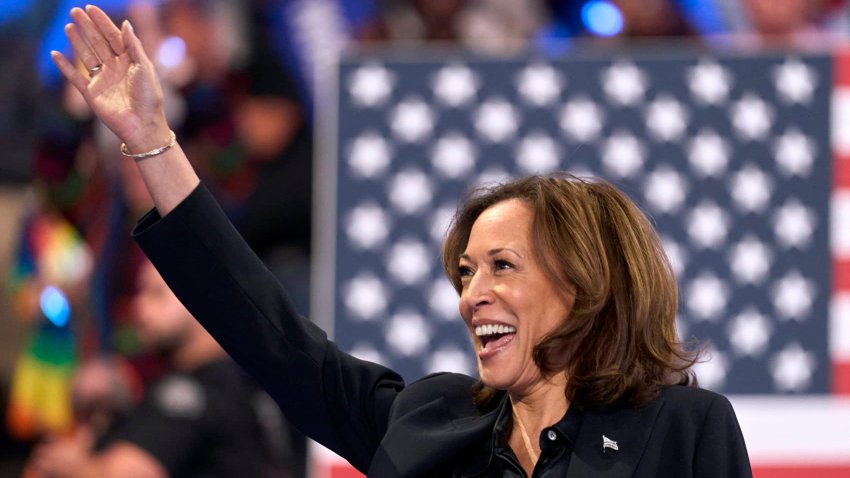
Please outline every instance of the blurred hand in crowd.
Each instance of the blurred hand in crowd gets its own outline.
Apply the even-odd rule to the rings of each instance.
[[[89,455],[94,443],[93,435],[90,429],[83,425],[79,425],[72,433],[51,436],[35,448],[25,474],[26,478],[66,478],[81,474],[82,470],[87,464]]]

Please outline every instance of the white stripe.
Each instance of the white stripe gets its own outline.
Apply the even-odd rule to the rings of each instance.
[[[850,189],[843,188],[835,190],[831,199],[831,244],[833,256],[837,259],[846,260],[850,259]]]
[[[838,87],[833,92],[831,106],[831,138],[833,151],[844,156],[850,154],[850,88],[846,87]]]
[[[840,399],[818,396],[782,397],[730,396],[744,434],[751,462],[755,465],[835,464],[850,465],[850,399]]]
[[[341,90],[339,86],[339,67],[325,73],[325,90],[314,90],[314,109],[317,113],[316,126],[314,135],[315,153],[315,163],[312,180],[314,194],[312,212],[312,230],[322,232],[313,234],[312,245],[313,250],[310,289],[310,317],[316,323],[333,339],[334,333],[335,301],[330,299],[336,297],[337,281],[335,275],[336,258],[337,178],[337,142],[340,137],[338,129],[340,123],[338,107],[338,96]]]
[[[833,298],[831,303],[829,335],[830,341],[830,356],[833,361],[850,361],[850,291],[837,293]]]

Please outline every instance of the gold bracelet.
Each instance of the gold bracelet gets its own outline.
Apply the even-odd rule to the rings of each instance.
[[[123,155],[138,160],[156,156],[161,154],[167,151],[176,145],[177,141],[176,138],[176,134],[171,130],[171,137],[169,142],[167,145],[145,152],[136,154],[132,154],[127,151],[126,143],[121,143],[120,150]]]

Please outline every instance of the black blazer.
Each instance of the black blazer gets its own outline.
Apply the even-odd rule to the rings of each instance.
[[[406,385],[398,374],[385,367],[344,354],[312,322],[297,316],[281,285],[236,232],[207,190],[201,185],[164,219],[151,210],[139,223],[133,235],[180,299],[241,366],[263,385],[298,429],[348,460],[357,469],[375,478],[412,477],[479,477],[493,455],[491,438],[498,407],[476,408],[471,399],[472,377],[456,374],[436,374]],[[750,477],[751,473],[744,442],[730,403],[720,395],[693,388],[670,386],[647,406],[604,412],[586,411],[567,477]],[[602,447],[602,434],[617,442],[619,450]]]

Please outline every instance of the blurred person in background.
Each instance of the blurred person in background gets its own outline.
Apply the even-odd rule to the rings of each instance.
[[[71,433],[50,438],[34,449],[27,476],[56,478],[125,476],[152,477],[182,476],[253,477],[287,476],[282,459],[281,444],[271,440],[269,430],[262,427],[276,421],[259,423],[257,398],[263,396],[228,357],[218,344],[195,320],[174,295],[150,263],[143,263],[139,275],[139,288],[133,302],[140,339],[145,346],[162,354],[169,365],[169,372],[147,387],[140,405],[130,409],[134,387],[126,375],[111,367],[116,362],[97,360],[82,368],[74,383],[80,421]]]
[[[569,38],[580,38],[593,44],[601,43],[607,45],[628,46],[636,40],[645,39],[653,39],[657,40],[670,37],[696,37],[698,32],[691,25],[681,2],[677,0],[616,0],[604,1],[578,0],[547,0],[546,4],[549,15],[549,22],[541,32],[541,36],[550,40],[565,40]],[[559,50],[562,54],[566,50]]]
[[[269,11],[265,2],[241,0],[165,0],[157,9],[149,3],[136,3],[129,12],[147,50],[158,52],[154,57],[167,89],[177,102],[168,113],[201,175],[213,185],[213,192],[222,203],[240,232],[281,280],[293,286],[294,298],[300,310],[306,311],[309,300],[303,278],[309,275],[312,179],[312,132],[295,83],[271,45]],[[282,203],[291,204],[286,210],[275,206]]]
[[[167,115],[193,156],[194,163],[241,232],[282,279],[309,274],[312,168],[312,133],[293,82],[270,45],[266,6],[259,0],[168,0],[156,3],[145,1],[128,2],[126,14],[132,19],[147,50],[153,52],[169,104]],[[46,184],[50,201],[79,229],[97,257],[92,298],[96,320],[101,326],[99,343],[111,342],[109,321],[120,323],[127,314],[127,298],[134,286],[130,275],[141,259],[127,237],[136,217],[152,205],[131,164],[115,159],[116,137],[94,120],[80,94],[66,83],[48,93],[54,106],[43,114],[33,160],[35,176]],[[309,301],[306,286],[294,289],[299,308],[306,309]],[[293,206],[285,212],[271,206],[285,201]]]
[[[361,35],[360,40],[365,42],[379,40],[404,45],[426,44],[438,47],[460,47],[491,54],[517,54],[529,46],[534,35],[546,19],[544,5],[538,0],[519,2],[508,0],[389,0],[381,3],[380,14],[370,29],[365,30],[370,35]]]
[[[38,89],[39,84],[33,52],[37,47],[44,25],[44,20],[20,7],[15,8],[12,4],[18,2],[2,2],[4,12],[0,12],[0,43],[5,46],[0,53],[0,66],[4,72],[0,79],[0,96],[3,100],[0,104],[0,146],[4,153],[0,159],[0,186],[25,186],[31,177],[31,167],[32,147],[38,128],[38,111],[44,102]]]
[[[95,442],[103,438],[108,431],[120,420],[124,419],[141,401],[143,390],[141,378],[128,360],[116,354],[101,354],[84,360],[75,371],[71,386],[71,401],[75,424],[87,426]]]
[[[601,35],[584,15],[583,9],[591,2],[571,0],[536,0],[525,2],[502,0],[452,0],[424,1],[383,1],[381,14],[362,39],[391,41],[400,44],[423,44],[467,48],[479,52],[500,55],[512,55],[527,51],[557,55],[567,52],[571,39],[579,37],[590,40],[621,44],[625,41],[641,38],[696,37],[696,32],[689,23],[679,2],[675,0],[612,0],[609,5],[616,10],[621,26],[615,31],[609,31]]]
[[[167,113],[194,154],[195,163],[242,232],[261,253],[281,279],[292,284],[298,306],[307,312],[310,232],[310,198],[312,158],[312,137],[293,86],[268,43],[263,3],[246,0],[169,0],[162,2],[128,2],[126,11],[110,11],[114,15],[127,14],[132,18],[149,49],[158,53],[155,57],[171,107]],[[33,146],[33,171],[42,205],[77,229],[91,251],[93,268],[84,294],[91,319],[74,323],[76,353],[83,358],[113,353],[131,357],[132,364],[145,382],[160,376],[165,365],[153,354],[139,354],[132,322],[135,274],[144,258],[128,235],[138,216],[153,204],[132,164],[116,152],[119,142],[114,135],[95,120],[80,93],[67,82],[45,90],[45,108],[40,109],[39,134]],[[285,430],[291,441],[292,477],[305,475],[306,439],[295,430]],[[275,206],[283,201],[293,205],[287,210]],[[13,399],[13,411],[22,410]],[[63,401],[55,393],[51,402]]]
[[[4,270],[4,292],[8,294],[11,306],[7,317],[15,317],[28,328],[27,338],[10,346],[17,354],[13,373],[8,407],[4,409],[7,428],[12,435],[22,440],[36,439],[44,433],[65,431],[71,426],[70,380],[77,362],[80,344],[77,339],[88,312],[86,298],[92,265],[91,250],[74,227],[47,198],[45,183],[38,181],[33,184],[32,193],[24,205],[16,242],[8,266],[8,270]]]
[[[846,23],[846,0],[784,0],[779,2],[766,0],[741,0],[743,10],[753,39],[757,46],[782,47],[824,47],[831,36],[842,34],[846,36],[847,31],[839,31],[840,25],[831,22],[843,14]]]
[[[629,38],[648,38],[692,36],[696,33],[687,22],[681,11],[679,4],[676,0],[613,0],[613,4],[618,7],[623,17],[623,30],[620,37]]]

